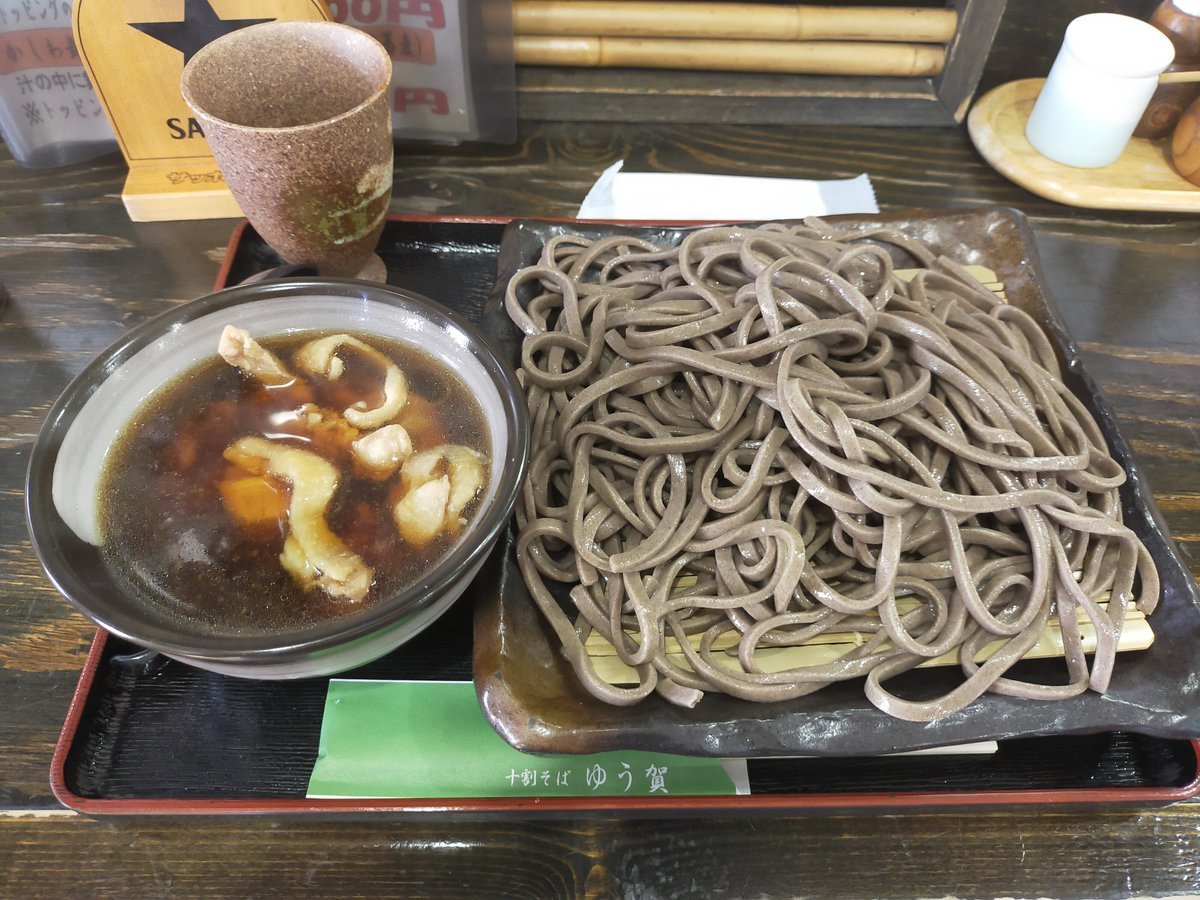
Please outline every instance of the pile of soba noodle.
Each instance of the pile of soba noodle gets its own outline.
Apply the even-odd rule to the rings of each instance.
[[[628,235],[592,240],[569,234],[550,239],[537,263],[516,273],[507,289],[507,312],[524,334],[520,372],[533,420],[532,463],[518,510],[518,560],[527,585],[587,690],[612,704],[633,704],[653,692],[689,707],[711,690],[754,701],[789,700],[842,680],[863,679],[869,701],[893,716],[923,722],[958,710],[985,692],[1051,700],[1107,688],[1126,610],[1134,604],[1148,614],[1158,598],[1158,578],[1148,552],[1121,519],[1117,488],[1125,479],[1090,414],[1063,383],[1053,347],[1036,321],[918,242],[888,230],[846,232],[810,219],[800,226],[710,227],[689,231],[678,246],[658,246]],[[910,701],[887,689],[887,680],[947,651],[957,653],[963,679],[943,697]],[[865,639],[834,660],[766,672],[755,656],[766,648],[797,646],[832,632],[859,632]],[[1064,641],[1066,677],[1041,685],[1007,674],[1057,617]],[[603,635],[637,674],[636,684],[614,686],[598,676],[584,646],[593,631]],[[895,275],[889,246],[907,252],[920,271],[907,283]],[[1080,618],[1095,626],[1097,647],[1090,667],[1081,643]],[[677,640],[685,665],[668,657],[668,635]],[[982,663],[975,657],[990,643],[999,645]],[[715,649],[732,634],[736,650]]]

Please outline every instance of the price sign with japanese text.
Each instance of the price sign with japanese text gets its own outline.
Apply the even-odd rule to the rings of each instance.
[[[0,0],[0,128],[15,160],[31,167],[75,162],[114,148],[112,130],[82,65],[71,28],[72,0]]]

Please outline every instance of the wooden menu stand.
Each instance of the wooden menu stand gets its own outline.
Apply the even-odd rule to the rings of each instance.
[[[238,217],[243,214],[226,185],[200,129],[180,93],[180,79],[184,63],[208,42],[226,33],[259,22],[277,20],[328,20],[330,16],[324,0],[133,0],[116,4],[109,0],[76,0],[73,11],[73,28],[79,55],[113,128],[129,169],[122,196],[127,212],[133,221],[150,221]]]

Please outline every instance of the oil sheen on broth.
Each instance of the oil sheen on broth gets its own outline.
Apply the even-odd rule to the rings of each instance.
[[[385,401],[380,361],[349,348],[336,353],[344,367],[336,379],[301,371],[291,363],[301,348],[333,334],[310,332],[261,342],[294,376],[273,386],[215,356],[156,393],[119,437],[109,453],[100,481],[102,557],[125,586],[168,614],[196,621],[223,633],[287,631],[353,612],[421,578],[456,541],[456,527],[445,528],[426,541],[411,542],[402,535],[393,512],[405,492],[400,472],[370,474],[351,451],[350,440],[378,429],[356,429],[337,413],[355,406],[375,408]],[[254,474],[230,459],[229,447],[248,439],[257,447],[302,449],[316,454],[337,469],[337,487],[324,511],[329,533],[370,573],[366,596],[351,598],[320,585],[304,587],[280,562],[291,528],[288,513],[293,486],[270,472]],[[373,336],[350,335],[398,366],[407,381],[407,401],[393,420],[407,432],[413,454],[448,445],[479,459],[486,485],[486,423],[477,401],[453,372],[413,348]],[[469,520],[477,502],[473,494],[460,515]],[[448,465],[440,459],[434,468],[443,473]]]

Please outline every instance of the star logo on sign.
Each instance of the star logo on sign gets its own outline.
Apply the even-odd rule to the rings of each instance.
[[[184,0],[184,17],[182,21],[166,22],[128,23],[134,28],[161,42],[182,52],[184,66],[204,46],[221,36],[251,25],[274,21],[274,18],[254,19],[221,19],[213,9],[208,0]]]

